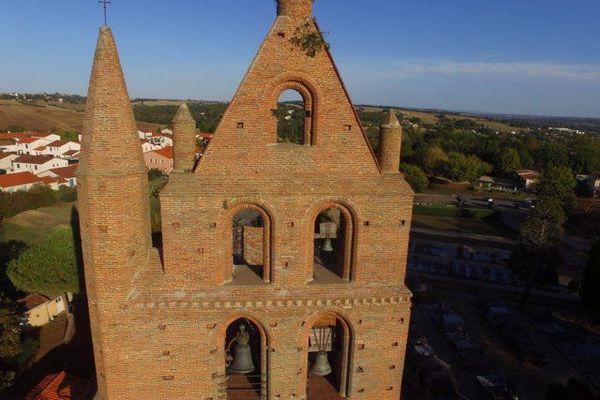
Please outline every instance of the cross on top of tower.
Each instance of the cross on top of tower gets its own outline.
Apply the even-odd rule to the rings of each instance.
[[[111,0],[98,0],[98,3],[103,5],[104,19],[104,25],[107,25],[107,5],[111,4]]]

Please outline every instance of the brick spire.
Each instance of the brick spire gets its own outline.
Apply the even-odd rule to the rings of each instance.
[[[382,173],[387,174],[395,174],[399,172],[402,134],[402,128],[394,110],[390,109],[380,127],[379,142],[379,159]]]
[[[196,150],[196,122],[193,118],[186,103],[182,103],[172,121],[173,125],[174,153],[174,170],[179,172],[191,170],[194,166]]]
[[[277,12],[278,16],[287,16],[296,19],[300,19],[312,17],[313,0],[277,0]]]
[[[120,314],[127,297],[133,290],[136,273],[148,267],[151,244],[147,173],[143,164],[140,143],[115,43],[110,29],[104,25],[100,30],[90,81],[82,139],[81,159],[78,171],[78,205],[86,287],[95,356],[99,399],[105,400],[117,398],[120,384],[112,366],[119,364],[120,349],[116,346],[104,346],[105,340],[118,335],[116,327],[128,323],[128,317]]]
[[[135,122],[115,42],[110,27],[104,26],[100,29],[89,86],[86,111],[82,136],[82,153],[79,171],[83,174],[109,174],[139,171],[144,171],[144,165]]]

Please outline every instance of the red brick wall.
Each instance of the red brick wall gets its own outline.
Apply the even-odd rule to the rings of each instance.
[[[262,328],[266,399],[306,398],[308,331],[324,314],[341,319],[348,328],[348,375],[347,396],[356,399],[399,399],[410,311],[410,294],[404,283],[413,193],[400,174],[382,175],[328,51],[311,58],[288,42],[298,26],[304,23],[313,0],[286,0],[277,19],[227,111],[198,168],[192,173],[174,171],[161,195],[164,265],[156,252],[147,253],[143,238],[147,210],[137,204],[145,194],[143,175],[114,175],[108,180],[91,175],[80,186],[86,273],[102,400],[167,399],[225,399],[225,333],[230,323],[241,317],[249,318]],[[312,283],[314,223],[318,213],[336,203],[352,218],[352,237],[349,244],[351,271],[349,281],[332,284]],[[263,246],[269,279],[257,286],[237,286],[227,278],[231,276],[232,220],[237,212],[248,207],[259,212],[265,225]],[[281,91],[295,87],[303,93],[312,115],[307,119],[311,140],[305,145],[276,144],[276,121],[271,112]],[[87,132],[96,134],[93,123]],[[106,162],[99,158],[94,167]],[[106,203],[107,193],[115,193]]]
[[[243,226],[243,255],[248,265],[258,266],[263,264],[263,227],[257,227]]]

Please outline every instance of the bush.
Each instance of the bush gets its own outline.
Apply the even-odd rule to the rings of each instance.
[[[7,273],[14,286],[21,290],[31,293],[40,293],[52,297],[67,292],[79,293],[78,257],[72,231],[66,228],[58,228],[50,234],[46,240],[29,248],[16,259],[11,261],[7,269]]]
[[[77,192],[76,188],[60,187],[59,191],[55,191],[46,185],[36,185],[27,191],[22,190],[14,192],[0,192],[0,217],[9,218],[27,210],[33,210],[38,208],[52,206],[59,202],[71,202],[77,200]]]
[[[426,175],[423,170],[419,167],[415,165],[407,164],[401,164],[401,170],[404,174],[404,177],[407,182],[416,193],[420,193],[424,191],[429,186],[429,181]]]

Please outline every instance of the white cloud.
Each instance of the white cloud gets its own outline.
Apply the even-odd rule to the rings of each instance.
[[[588,64],[567,64],[536,62],[469,62],[442,60],[398,60],[388,64],[387,70],[383,73],[388,77],[401,78],[430,75],[453,76],[466,76],[470,75],[546,79],[554,79],[600,83],[600,65]]]

